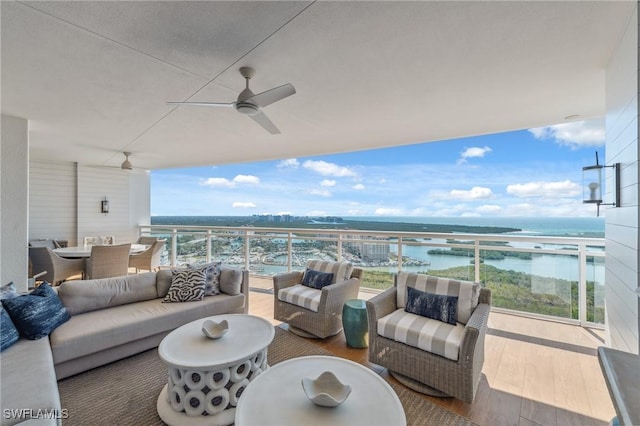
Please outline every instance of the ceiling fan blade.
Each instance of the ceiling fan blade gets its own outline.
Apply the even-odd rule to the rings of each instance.
[[[235,102],[230,103],[226,103],[204,102],[167,102],[167,105],[177,105],[198,106],[202,106],[223,107],[234,107],[235,103]]]
[[[261,110],[255,114],[248,116],[251,118],[271,134],[278,134],[282,133],[279,130],[269,119]]]
[[[284,98],[292,95],[296,93],[296,91],[293,85],[289,83],[286,84],[263,92],[262,92],[251,97],[246,101],[251,102],[261,107],[264,107],[271,104]]]

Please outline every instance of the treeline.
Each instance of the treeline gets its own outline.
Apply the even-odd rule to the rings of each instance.
[[[573,281],[544,277],[510,270],[504,270],[488,265],[481,265],[481,281],[483,286],[492,290],[492,306],[520,311],[578,320],[579,299],[578,294],[578,281]],[[431,270],[423,273],[446,278],[473,281],[476,269],[472,266],[461,266],[442,270]],[[364,286],[380,289],[390,288],[393,284],[393,273],[366,270],[364,277]],[[604,306],[594,307],[595,282],[587,281],[587,321],[598,323],[604,323]],[[533,292],[532,282],[540,289],[553,289],[554,292]],[[563,297],[553,293],[564,292]]]

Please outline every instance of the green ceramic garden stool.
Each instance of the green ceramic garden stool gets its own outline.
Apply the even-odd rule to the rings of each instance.
[[[356,299],[352,299],[345,302],[342,313],[343,328],[348,346],[356,348],[364,348],[368,347],[368,321],[366,303],[364,300]]]

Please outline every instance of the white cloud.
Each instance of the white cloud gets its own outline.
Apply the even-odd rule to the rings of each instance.
[[[326,211],[319,210],[315,210],[306,213],[306,216],[310,216],[314,217],[317,216],[328,216],[328,215]]]
[[[599,146],[604,146],[605,142],[605,124],[603,119],[590,120],[560,124],[552,126],[528,129],[538,139],[554,139],[558,144],[570,146],[574,148],[580,147]]]
[[[320,183],[321,186],[330,187],[332,187],[336,185],[336,181],[334,180],[324,179],[326,180],[322,180]]]
[[[382,178],[377,182],[380,184],[384,184],[386,183],[386,179]]]
[[[356,209],[350,209],[346,212],[350,215],[355,216],[363,215],[364,213],[363,211]]]
[[[254,208],[257,206],[252,202],[233,202],[232,205],[233,208]]]
[[[581,186],[568,180],[553,182],[547,182],[543,181],[537,182],[531,182],[523,184],[516,184],[508,185],[506,189],[507,193],[519,198],[536,197],[554,198],[573,197],[578,196],[581,192]]]
[[[485,213],[494,214],[499,212],[502,211],[502,207],[498,205],[482,205],[484,206],[480,206],[475,210],[480,213]]]
[[[357,190],[364,190],[365,188],[366,187],[362,184],[357,184],[353,186],[352,185],[352,189]]]
[[[291,159],[286,159],[279,162],[276,166],[276,167],[281,168],[295,168],[299,167],[300,164],[297,159],[293,158]]]
[[[258,184],[260,183],[260,179],[258,177],[250,175],[238,175],[234,177],[233,182],[238,183],[254,184]]]
[[[281,215],[279,216],[287,215],[291,215],[293,214],[289,211],[281,211],[274,214],[277,215]]]
[[[449,194],[452,198],[460,200],[471,200],[486,199],[493,198],[493,194],[490,188],[480,187],[474,187],[470,190],[457,190],[455,189],[450,191]]]
[[[222,188],[234,188],[238,184],[259,184],[260,180],[258,177],[250,175],[237,175],[231,180],[224,178],[208,178],[204,180],[201,180],[200,184],[206,186]]]
[[[401,216],[404,214],[403,213],[402,209],[394,208],[376,208],[375,212],[374,213],[375,215],[386,216]]]
[[[320,174],[324,176],[343,177],[355,177],[356,173],[348,168],[331,163],[323,161],[316,161],[308,160],[303,163],[303,167],[310,170]]]
[[[474,147],[466,148],[460,155],[458,162],[458,164],[466,163],[469,158],[482,158],[488,153],[492,151],[490,147],[486,146],[482,147]]]
[[[321,189],[313,189],[309,191],[309,194],[314,195],[325,197],[331,197],[332,195],[332,193],[330,191]]]
[[[231,188],[235,186],[235,183],[225,178],[209,178],[201,181],[201,185],[213,187],[222,187]]]

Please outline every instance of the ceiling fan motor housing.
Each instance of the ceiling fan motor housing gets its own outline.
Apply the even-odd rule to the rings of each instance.
[[[236,110],[241,113],[247,115],[253,115],[258,114],[259,110],[258,106],[252,103],[246,102],[237,102],[235,105]]]

